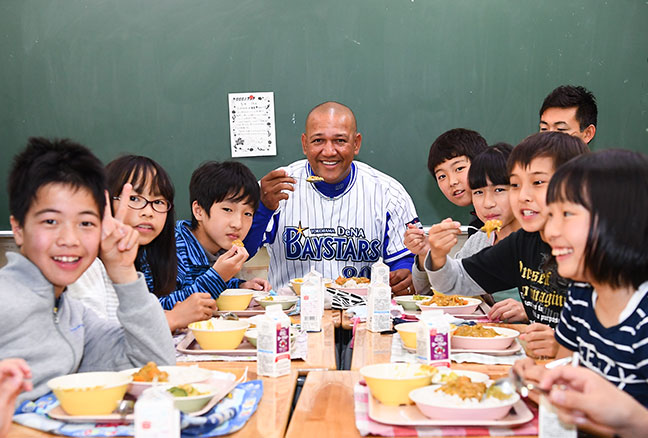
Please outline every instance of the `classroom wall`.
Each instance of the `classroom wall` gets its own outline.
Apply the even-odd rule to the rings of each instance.
[[[331,0],[318,2],[298,0],[109,0],[1,0],[0,5],[0,139],[2,146],[1,173],[6,174],[11,158],[32,135],[72,138],[91,147],[106,163],[124,151],[152,156],[169,170],[176,184],[179,216],[189,215],[187,185],[192,170],[203,160],[230,158],[227,92],[275,91],[278,156],[242,159],[259,177],[272,169],[302,157],[299,139],[308,109],[329,98],[348,104],[356,113],[364,141],[358,158],[398,178],[412,195],[423,222],[430,224],[450,215],[467,222],[467,211],[452,207],[439,192],[425,165],[430,143],[445,130],[460,126],[480,131],[490,143],[505,141],[515,144],[537,129],[538,110],[545,95],[558,84],[583,84],[596,94],[600,107],[599,126],[593,148],[619,147],[647,151],[648,130],[648,5],[645,1],[529,0]],[[5,177],[0,182],[0,229],[9,229]]]

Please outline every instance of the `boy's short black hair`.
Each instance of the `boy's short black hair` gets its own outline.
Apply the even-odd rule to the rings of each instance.
[[[487,177],[493,185],[509,185],[509,175],[507,171],[507,160],[513,148],[509,143],[499,142],[489,147],[471,160],[471,165],[469,171],[468,179],[471,190],[482,188],[487,186]]]
[[[558,169],[551,179],[547,193],[547,204],[564,201],[582,205],[590,212],[590,224],[588,237],[584,253],[584,264],[587,274],[596,282],[617,287],[625,287],[632,286],[636,288],[648,278],[648,247],[642,237],[648,235],[648,157],[638,152],[616,149],[601,151],[575,158]]]
[[[539,157],[548,157],[553,159],[554,170],[576,156],[589,152],[588,146],[578,137],[560,132],[553,132],[543,131],[531,135],[526,138],[512,150],[507,162],[507,171],[509,176],[516,164],[526,168],[529,166],[532,160]]]
[[[466,156],[471,160],[488,147],[486,140],[476,131],[460,128],[456,128],[445,132],[438,137],[430,147],[428,159],[428,168],[431,174],[434,175],[435,168],[442,163],[450,159],[460,156]]]
[[[39,189],[45,185],[55,183],[69,185],[75,189],[84,188],[90,192],[97,205],[101,219],[104,214],[106,181],[103,164],[89,149],[68,139],[50,139],[39,137],[33,137],[28,140],[26,148],[15,156],[8,178],[9,206],[10,213],[22,227],[26,215],[36,196]]]
[[[256,211],[260,198],[260,189],[254,174],[244,165],[238,162],[232,161],[217,162],[211,161],[202,164],[193,172],[190,182],[190,206],[195,201],[204,209],[208,216],[211,207],[214,203],[221,202],[227,199],[236,202],[243,201],[248,204]],[[198,223],[192,212],[191,228],[196,229]]]
[[[590,125],[597,126],[597,106],[595,96],[588,90],[581,86],[562,85],[558,87],[546,96],[539,112],[540,118],[547,108],[566,108],[577,107],[576,118],[578,121],[581,132]]]

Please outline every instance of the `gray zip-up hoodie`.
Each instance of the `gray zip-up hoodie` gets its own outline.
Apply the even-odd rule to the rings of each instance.
[[[32,371],[34,390],[19,395],[16,405],[25,400],[33,400],[49,392],[46,384],[49,379],[71,373],[91,371],[113,371],[142,366],[150,360],[160,365],[175,365],[175,352],[172,337],[163,311],[156,297],[148,291],[144,278],[140,273],[136,282],[114,285],[119,299],[117,315],[121,325],[102,319],[80,302],[66,296],[64,291],[56,310],[53,286],[30,260],[17,253],[7,253],[8,264],[0,270],[0,319],[4,328],[0,331],[0,359],[18,357],[26,360]]]

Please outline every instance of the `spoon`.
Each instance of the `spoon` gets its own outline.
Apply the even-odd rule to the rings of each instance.
[[[535,390],[536,391],[543,395],[548,395],[549,391],[545,390],[530,382],[526,381],[512,368],[510,368],[508,377],[498,379],[492,384],[499,388],[504,393],[510,395],[518,391],[522,397],[528,397],[530,392]]]
[[[131,414],[133,414],[134,410],[134,401],[132,400],[121,400],[118,406],[113,412],[119,415],[122,419]]]
[[[514,368],[510,368],[508,377],[497,379],[493,384],[505,393],[510,394],[517,391],[524,397],[528,397],[529,393],[534,390],[543,395],[547,396],[551,390],[546,390],[531,382],[526,381],[523,377],[518,374]],[[574,352],[571,356],[555,360],[546,364],[545,367],[549,369],[569,364],[574,367],[578,366],[579,360],[579,352]],[[564,385],[559,385],[556,387],[564,387]]]
[[[324,181],[325,180],[321,177],[316,175],[310,175],[306,177],[299,177],[291,176],[289,177],[297,180],[298,179],[302,179],[309,183],[313,184]]]
[[[226,313],[222,313],[219,318],[221,319],[228,320],[239,320],[239,318],[235,313],[229,312],[224,312]]]

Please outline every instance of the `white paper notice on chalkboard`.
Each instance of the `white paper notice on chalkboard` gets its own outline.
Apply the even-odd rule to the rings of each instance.
[[[231,157],[275,156],[276,152],[276,139],[274,105],[274,92],[250,92],[248,93],[228,93],[231,149]]]

